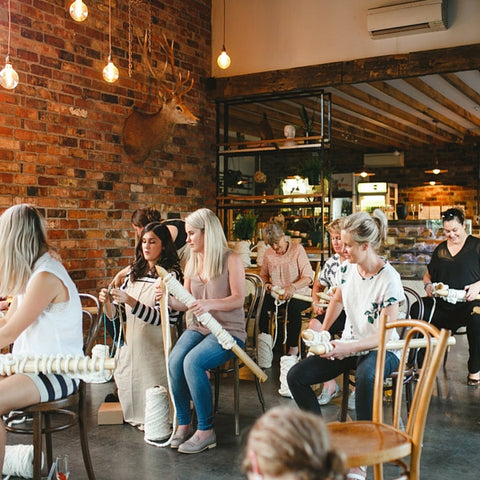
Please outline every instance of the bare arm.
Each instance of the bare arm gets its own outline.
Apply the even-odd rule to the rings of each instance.
[[[23,331],[35,321],[50,303],[66,302],[69,298],[67,289],[60,279],[51,273],[47,272],[40,272],[34,278],[28,287],[21,305],[14,302],[14,311],[5,317],[6,323],[0,327],[0,348],[7,346],[14,342]]]

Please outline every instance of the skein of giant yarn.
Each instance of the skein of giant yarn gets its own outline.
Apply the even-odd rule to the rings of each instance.
[[[280,358],[280,378],[279,376],[280,384],[280,388],[278,392],[281,396],[293,398],[289,389],[288,384],[286,379],[288,371],[298,362],[298,357],[291,355],[285,355]]]
[[[145,408],[144,439],[147,444],[158,446],[167,446],[171,430],[171,415],[169,395],[168,390],[162,386],[157,386],[146,389]]]
[[[258,351],[258,359],[257,357],[258,365],[262,368],[270,368],[272,364],[273,356],[273,339],[271,335],[263,332],[258,335],[257,339],[258,345],[257,349]]]
[[[20,444],[18,445],[6,445],[5,452],[4,462],[2,471],[3,475],[20,477],[25,478],[33,478],[33,445],[28,445]],[[42,454],[42,468],[44,461],[43,452]]]

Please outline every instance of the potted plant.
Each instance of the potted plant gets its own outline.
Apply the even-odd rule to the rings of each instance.
[[[302,105],[300,116],[304,124],[305,132],[305,136],[311,136],[313,132],[314,117],[315,113],[313,110],[312,113],[311,117],[309,116],[307,111],[304,105]]]
[[[258,215],[256,215],[251,211],[245,211],[247,212],[237,214],[233,222],[233,235],[235,240],[251,240],[255,231]]]

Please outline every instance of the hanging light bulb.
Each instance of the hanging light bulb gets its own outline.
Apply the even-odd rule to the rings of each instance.
[[[220,54],[217,58],[217,63],[219,67],[223,69],[227,69],[230,65],[231,64],[231,60],[229,56],[226,51],[225,44],[225,21],[226,13],[225,0],[224,0],[223,19],[223,41],[222,50]]]
[[[226,51],[225,46],[223,46],[221,54],[218,56],[217,61],[218,66],[223,69],[227,69],[230,65],[231,64],[231,60],[229,56]]]
[[[114,64],[111,59],[111,57],[109,54],[107,65],[104,67],[103,72],[103,76],[104,80],[110,83],[113,83],[118,80],[119,76],[119,70]]]
[[[88,16],[88,7],[84,4],[82,0],[75,0],[70,6],[69,11],[71,18],[77,22],[83,22]]]
[[[8,32],[7,49],[7,53],[5,61],[5,66],[0,72],[0,85],[6,89],[13,89],[17,86],[19,81],[19,77],[17,73],[13,68],[10,62],[10,49],[11,27],[11,7],[10,0],[8,0]]]
[[[13,89],[17,86],[19,81],[19,77],[17,73],[13,68],[9,60],[9,55],[6,55],[6,61],[5,66],[0,72],[0,85],[6,89]]]
[[[103,79],[109,83],[113,83],[117,81],[119,77],[119,71],[112,61],[111,56],[112,49],[111,44],[111,0],[109,0],[109,50],[108,61],[107,65],[103,68]]]

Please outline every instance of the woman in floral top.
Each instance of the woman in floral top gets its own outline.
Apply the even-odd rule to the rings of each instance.
[[[378,344],[379,319],[384,315],[393,320],[397,319],[400,302],[405,299],[399,273],[378,254],[378,249],[386,236],[387,222],[385,214],[379,210],[375,210],[372,216],[365,212],[356,213],[346,218],[341,233],[345,256],[348,261],[341,266],[340,285],[329,304],[323,324],[313,318],[308,327],[318,331],[327,331],[344,308],[346,315],[346,323],[341,339],[332,341],[334,348],[322,356],[312,355],[295,365],[289,372],[287,378],[289,389],[300,408],[321,414],[321,409],[311,386],[335,378],[349,369],[355,369],[356,401],[357,420],[371,420],[372,416],[374,378],[377,351],[373,350]],[[399,362],[397,352],[387,351],[384,378],[396,370]],[[358,471],[359,478],[364,478],[364,469]],[[395,330],[391,335],[391,339],[399,338]]]

